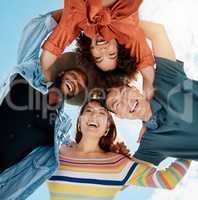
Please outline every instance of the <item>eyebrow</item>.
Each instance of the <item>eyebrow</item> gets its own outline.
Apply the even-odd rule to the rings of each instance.
[[[105,111],[106,111],[106,109],[102,107],[96,110]],[[85,108],[90,108],[95,109],[95,106],[88,106]]]
[[[108,57],[113,60],[117,58],[117,55],[116,55],[112,57]]]
[[[98,58],[95,58],[96,63],[100,63],[104,60],[101,58],[101,60],[99,56]]]

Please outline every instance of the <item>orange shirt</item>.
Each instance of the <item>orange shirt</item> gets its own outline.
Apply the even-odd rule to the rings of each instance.
[[[138,9],[143,0],[118,0],[110,7],[103,7],[101,0],[64,0],[64,11],[61,19],[59,24],[44,43],[42,48],[47,50],[58,57],[70,43],[78,37],[80,31],[84,31],[85,35],[91,38],[97,37],[95,36],[99,34],[106,40],[109,41],[114,38],[119,42],[119,44],[125,45],[126,48],[130,49],[131,55],[136,58],[137,66],[138,69],[153,65],[154,61],[152,53],[148,45],[143,31],[138,25],[139,20],[138,13]]]

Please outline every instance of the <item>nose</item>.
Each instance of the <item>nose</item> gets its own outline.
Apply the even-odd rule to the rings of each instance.
[[[98,118],[98,113],[94,111],[93,113],[92,111],[92,118],[93,120],[97,120]]]

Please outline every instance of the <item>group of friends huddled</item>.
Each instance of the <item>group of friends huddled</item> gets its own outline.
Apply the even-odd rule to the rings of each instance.
[[[0,199],[11,200],[24,200],[31,194],[43,183],[47,180],[51,200],[72,199],[113,199],[118,192],[130,185],[158,188],[173,189],[181,180],[189,169],[192,160],[198,161],[198,82],[187,77],[184,71],[184,63],[176,59],[176,56],[163,25],[147,21],[142,21],[139,17],[139,10],[142,0],[64,0],[64,9],[50,12],[32,19],[24,28],[19,45],[18,51],[17,64],[9,75],[0,86],[0,115],[1,129],[0,152]],[[138,119],[142,121],[142,126],[138,140],[139,146],[136,152],[132,155],[125,144],[119,141],[116,126],[112,115],[125,119],[133,120]],[[65,108],[68,104],[82,106],[77,120],[75,137],[73,141],[68,133],[73,123]],[[169,167],[163,170],[156,168],[160,163],[168,157],[176,158]],[[134,85],[134,81],[139,73],[143,76],[143,87],[141,91]],[[63,52],[69,45],[76,39],[76,49],[72,52]],[[147,44],[150,39],[151,47]]]

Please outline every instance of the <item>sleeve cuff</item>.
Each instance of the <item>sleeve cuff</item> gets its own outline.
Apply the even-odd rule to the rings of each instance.
[[[155,57],[155,60],[157,65],[163,63],[161,62],[166,63],[168,63],[170,65],[178,65],[178,66],[183,68],[184,66],[184,62],[180,60],[176,59],[176,61],[171,60],[166,58],[160,57]]]
[[[45,41],[43,45],[42,44],[42,49],[49,51],[49,52],[58,57],[61,55],[64,50],[58,47],[54,46],[54,44],[53,44],[49,41]]]
[[[136,66],[138,71],[139,71],[144,68],[152,66],[154,66],[155,62],[154,63],[154,58],[151,58],[151,56],[147,56],[145,60],[144,58],[144,61],[137,64]]]
[[[156,166],[158,166],[162,160],[163,161],[165,158],[166,157],[163,157],[159,154],[150,152],[150,155],[148,155],[145,153],[141,153],[137,151],[133,156],[135,159],[141,160],[152,164]]]

